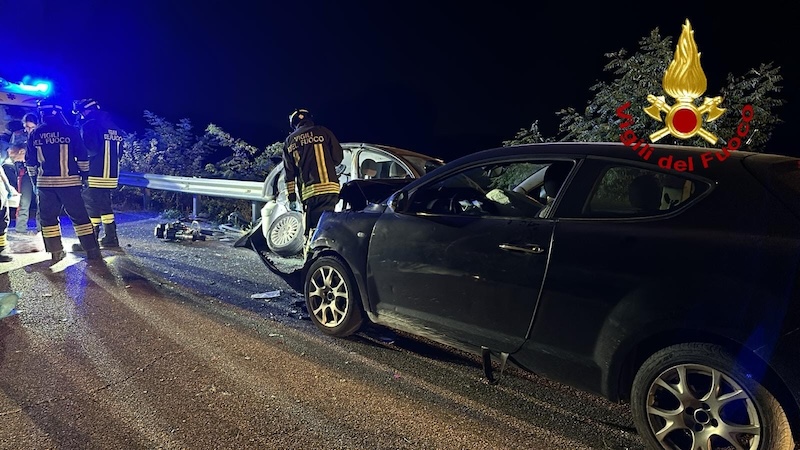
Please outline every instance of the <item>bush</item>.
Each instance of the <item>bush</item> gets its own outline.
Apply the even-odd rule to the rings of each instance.
[[[195,135],[190,120],[185,118],[173,123],[149,111],[144,111],[144,118],[149,126],[140,136],[135,133],[126,135],[124,150],[120,162],[121,171],[188,177],[219,178],[247,181],[263,181],[274,166],[272,158],[281,155],[283,145],[280,141],[261,149],[233,137],[214,124],[209,124],[202,135]],[[174,211],[183,217],[191,215],[193,206],[191,194],[121,186],[112,198],[119,209],[140,209],[145,207],[143,199],[146,193],[148,201],[147,208],[165,211]],[[222,222],[232,213],[251,219],[252,209],[249,201],[209,197],[201,197],[197,214]],[[218,161],[210,161],[211,156],[229,148],[231,155]]]

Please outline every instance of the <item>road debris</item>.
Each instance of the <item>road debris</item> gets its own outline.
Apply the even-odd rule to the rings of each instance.
[[[281,293],[281,290],[272,290],[274,291],[270,291],[259,293],[253,294],[249,297],[252,299],[268,299],[280,297]]]

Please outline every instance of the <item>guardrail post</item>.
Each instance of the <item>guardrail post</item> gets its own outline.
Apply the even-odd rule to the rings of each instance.
[[[193,220],[197,219],[198,215],[199,203],[198,195],[194,194],[193,193],[192,200],[192,218]]]
[[[254,225],[257,221],[257,217],[259,217],[261,208],[259,202],[255,201],[251,202],[251,220],[250,225]]]

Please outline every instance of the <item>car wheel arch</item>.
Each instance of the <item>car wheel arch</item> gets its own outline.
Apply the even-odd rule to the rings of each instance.
[[[357,287],[362,306],[362,311],[366,313],[368,319],[374,323],[376,318],[375,314],[370,308],[368,297],[368,292],[362,276],[359,271],[355,270],[353,265],[348,259],[334,249],[327,247],[312,250],[312,256],[308,258],[304,264],[302,271],[302,279],[305,280],[309,270],[314,261],[326,256],[336,258],[342,264],[350,270],[354,281]]]
[[[613,401],[630,401],[630,394],[637,371],[648,358],[660,350],[675,345],[691,343],[701,343],[717,345],[735,354],[743,356],[744,367],[751,371],[763,371],[763,385],[777,398],[785,409],[791,426],[793,435],[800,440],[800,405],[795,400],[789,389],[768,363],[751,350],[745,347],[740,343],[720,335],[696,329],[668,329],[652,334],[629,346],[624,352],[618,351],[619,356],[612,361],[604,375],[606,379],[603,385],[604,394]]]

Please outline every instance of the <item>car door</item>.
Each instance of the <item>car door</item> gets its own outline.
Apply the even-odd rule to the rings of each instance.
[[[373,230],[368,256],[369,296],[378,315],[388,322],[401,323],[418,333],[440,340],[444,339],[486,346],[493,350],[511,352],[519,348],[527,334],[544,278],[554,225],[552,220],[537,217],[544,205],[513,189],[545,165],[547,161],[527,160],[471,167],[421,186],[410,193],[407,207],[402,211],[389,210],[381,216]]]
[[[517,363],[540,374],[597,392],[614,346],[639,323],[649,319],[640,312],[643,305],[655,311],[658,304],[663,306],[665,321],[679,310],[680,298],[673,295],[698,259],[691,245],[701,245],[707,233],[695,233],[688,229],[675,233],[691,218],[681,212],[695,202],[710,187],[700,177],[664,171],[653,165],[588,157],[571,182],[565,197],[555,212],[558,222],[546,281],[527,342],[514,356]],[[645,288],[649,294],[642,299],[638,293]]]

